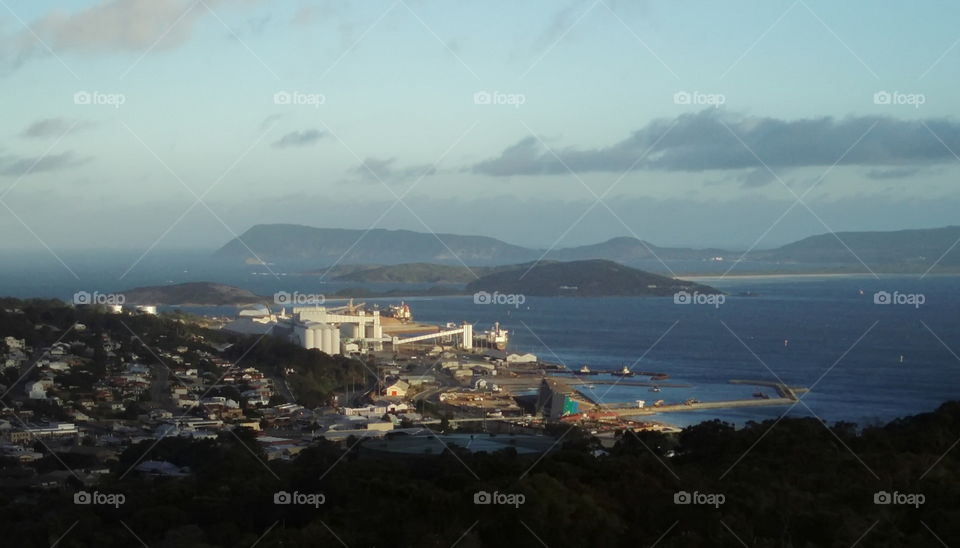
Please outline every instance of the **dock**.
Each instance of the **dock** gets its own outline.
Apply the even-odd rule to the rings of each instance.
[[[677,403],[665,403],[658,405],[640,407],[635,403],[613,403],[597,405],[598,410],[617,414],[622,417],[655,415],[660,413],[718,409],[745,408],[767,406],[787,406],[795,404],[801,396],[809,391],[807,387],[793,386],[773,381],[734,379],[728,383],[742,385],[763,386],[775,389],[779,397],[773,398],[757,398],[703,402],[699,401],[688,401]],[[665,388],[670,385],[663,383],[652,383]],[[635,383],[635,385],[646,385],[651,383]],[[611,385],[616,382],[610,381]]]

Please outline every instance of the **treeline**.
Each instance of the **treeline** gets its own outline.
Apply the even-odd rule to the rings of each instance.
[[[960,436],[960,403],[951,402],[932,412],[861,430],[845,423],[829,427],[811,418],[752,423],[739,430],[717,421],[686,428],[680,435],[627,434],[606,454],[598,453],[598,441],[579,430],[561,431],[557,450],[545,457],[519,456],[513,451],[476,455],[454,447],[442,455],[384,459],[361,456],[353,440],[348,441],[349,452],[327,443],[306,450],[293,462],[266,461],[250,432],[225,433],[216,441],[165,440],[134,445],[123,454],[110,479],[96,488],[103,493],[125,493],[126,501],[121,507],[73,505],[71,493],[55,493],[21,498],[9,493],[0,502],[0,532],[21,546],[48,546],[69,529],[57,547],[109,547],[139,545],[133,533],[153,548],[171,546],[201,547],[224,546],[408,546],[419,547],[548,546],[769,547],[932,546],[955,545],[960,536],[960,482],[958,452],[950,450]],[[182,479],[146,480],[126,471],[148,457],[190,467],[193,475]],[[922,505],[874,504],[878,492],[924,496]],[[323,494],[323,504],[273,504],[280,491],[302,496]],[[473,504],[479,491],[500,494],[500,501],[523,499],[522,504]],[[705,500],[720,504],[675,504],[680,491]]]

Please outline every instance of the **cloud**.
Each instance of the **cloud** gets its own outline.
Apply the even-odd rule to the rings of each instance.
[[[191,0],[100,0],[91,6],[73,13],[58,8],[29,23],[30,29],[8,38],[8,49],[12,50],[20,62],[34,56],[47,53],[45,43],[55,52],[144,51],[150,48],[157,50],[171,49],[180,46],[191,38],[197,22],[219,6],[251,4],[257,0],[206,0],[202,3]]]
[[[354,45],[358,31],[356,17],[351,12],[352,4],[345,2],[336,2],[328,0],[320,1],[315,0],[307,4],[301,5],[295,13],[292,19],[292,26],[305,28],[318,24],[328,24],[336,29],[341,46],[345,51]]]
[[[279,120],[283,118],[283,114],[271,114],[264,118],[259,125],[259,130],[264,131],[273,127]]]
[[[554,46],[559,40],[571,32],[577,21],[590,6],[577,2],[573,2],[557,11],[553,14],[547,27],[543,29],[534,42],[534,51],[543,52]]]
[[[88,157],[77,158],[71,150],[60,154],[51,154],[41,157],[23,157],[12,155],[0,155],[0,175],[17,177],[44,172],[58,171],[85,164],[92,159]]]
[[[49,118],[36,121],[20,133],[20,137],[31,138],[48,138],[52,137],[59,138],[69,132],[74,132],[85,129],[88,129],[96,125],[91,122],[79,120],[75,120],[59,118]]]
[[[826,117],[788,121],[766,117],[749,117],[709,108],[700,112],[682,115],[672,120],[654,120],[625,139],[608,146],[594,149],[554,149],[559,160],[534,137],[527,137],[508,147],[497,157],[481,161],[467,169],[476,173],[497,176],[567,173],[567,167],[576,172],[620,172],[631,169],[674,171],[738,170],[762,168],[761,160],[773,170],[800,167],[842,165],[883,166],[922,166],[956,161],[951,150],[960,151],[960,124],[950,119],[902,120],[880,116],[849,117],[841,119]],[[766,178],[757,173],[742,180],[749,185],[762,184]]]
[[[917,174],[926,171],[923,167],[901,167],[900,168],[882,169],[873,169],[867,172],[866,176],[871,179],[880,180],[906,178]]]
[[[401,168],[395,168],[396,158],[379,159],[375,158],[366,158],[361,164],[351,169],[351,173],[358,176],[362,180],[368,182],[388,181],[397,182],[420,178],[435,174],[437,169],[432,165],[417,165]]]
[[[315,143],[325,136],[325,133],[314,129],[302,131],[294,131],[286,134],[271,145],[276,148],[284,148],[306,146]]]

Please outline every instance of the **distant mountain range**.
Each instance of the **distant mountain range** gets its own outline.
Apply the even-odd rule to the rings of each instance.
[[[939,259],[935,272],[960,271],[960,226],[880,232],[845,232],[813,236],[774,249],[745,252],[735,250],[662,247],[632,237],[619,237],[597,244],[548,250],[516,246],[491,237],[423,233],[404,230],[374,230],[330,229],[285,224],[255,225],[214,254],[220,259],[254,262],[254,254],[264,261],[287,265],[300,265],[307,271],[323,271],[328,264],[338,266],[326,276],[356,275],[357,281],[408,281],[465,282],[463,266],[480,267],[517,264],[539,260],[568,261],[602,259],[663,272],[662,261],[678,272],[696,272],[725,271],[733,261],[742,260],[735,272],[864,272],[868,269],[880,272],[924,272]],[[460,266],[446,272],[434,268],[426,278],[413,263]],[[399,264],[407,265],[401,270],[384,267]]]

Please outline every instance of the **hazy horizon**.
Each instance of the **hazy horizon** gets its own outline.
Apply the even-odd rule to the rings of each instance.
[[[78,249],[215,249],[255,224],[286,222],[318,227],[407,229],[422,232],[484,235],[527,247],[572,247],[628,235],[670,247],[770,248],[821,233],[939,227],[954,223],[960,199],[954,189],[960,137],[953,72],[958,54],[950,15],[960,15],[960,6],[809,2],[754,2],[748,9],[652,2],[589,2],[504,4],[508,19],[484,7],[420,1],[353,4],[303,1],[279,5],[257,0],[72,1],[19,3],[0,11],[0,76],[10,91],[3,104],[6,126],[0,139],[0,251],[35,249],[55,255]]]

